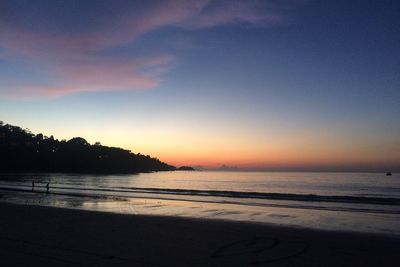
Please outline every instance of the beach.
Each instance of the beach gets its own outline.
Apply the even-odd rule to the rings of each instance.
[[[102,212],[4,203],[0,203],[0,266],[182,266],[383,266],[396,266],[400,258],[400,237],[380,234],[325,231],[257,223],[197,219],[167,216],[131,215]]]

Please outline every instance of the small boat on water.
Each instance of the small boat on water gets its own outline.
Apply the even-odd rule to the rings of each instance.
[[[392,176],[392,173],[390,172],[386,172],[386,176]]]

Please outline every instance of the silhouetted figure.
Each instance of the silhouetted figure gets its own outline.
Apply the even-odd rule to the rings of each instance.
[[[46,186],[46,193],[49,193],[49,183],[47,183]]]
[[[34,191],[35,184],[33,180],[32,183],[32,191]]]

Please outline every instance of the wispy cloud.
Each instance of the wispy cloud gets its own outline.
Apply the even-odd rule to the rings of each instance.
[[[142,90],[159,86],[164,73],[169,67],[174,57],[166,53],[155,52],[155,54],[149,53],[144,57],[124,55],[105,56],[106,51],[126,46],[134,46],[139,37],[147,33],[166,27],[188,28],[193,29],[219,26],[238,22],[243,23],[260,24],[275,23],[283,18],[279,8],[270,6],[270,1],[252,1],[170,0],[162,0],[137,4],[111,1],[106,5],[91,9],[80,8],[72,0],[69,7],[65,7],[58,2],[47,1],[45,8],[36,3],[27,3],[35,6],[31,11],[29,6],[14,5],[12,1],[1,1],[0,6],[0,57],[9,64],[19,63],[32,68],[41,68],[47,78],[40,82],[14,86],[8,84],[7,88],[0,83],[0,97],[57,97],[69,94],[85,92],[129,90]],[[96,1],[83,1],[85,5],[96,5]],[[77,25],[69,20],[78,20],[83,17],[81,23]],[[69,18],[62,15],[67,11],[71,13]],[[85,10],[90,10],[93,14],[89,15]],[[108,9],[115,11],[106,13]]]
[[[0,91],[0,96],[10,98],[18,98],[59,97],[64,95],[85,92],[112,91],[116,91],[142,90],[156,87],[162,81],[161,76],[168,68],[169,64],[173,61],[173,56],[163,55],[156,57],[151,57],[131,59],[113,58],[109,59],[105,59],[101,57],[83,58],[77,61],[69,61],[58,64],[44,71],[53,78],[48,81],[44,81],[40,84],[36,84],[31,82],[26,83],[20,81],[10,88],[9,86]]]
[[[186,22],[186,26],[197,28],[211,27],[233,23],[249,23],[262,25],[268,23],[275,23],[280,21],[283,19],[283,15],[277,11],[279,8],[269,9],[266,8],[267,1],[238,1],[232,0],[230,1],[215,1],[206,6],[203,10],[192,17]]]

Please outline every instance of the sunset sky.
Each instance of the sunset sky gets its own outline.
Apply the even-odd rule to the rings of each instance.
[[[174,165],[199,165],[215,168],[224,165],[260,170],[373,170],[400,169],[400,1],[289,1],[241,1],[237,0],[217,1],[157,1],[11,0],[0,0],[0,120],[61,139],[82,136],[91,143],[99,141],[104,145],[121,147],[153,156]]]

